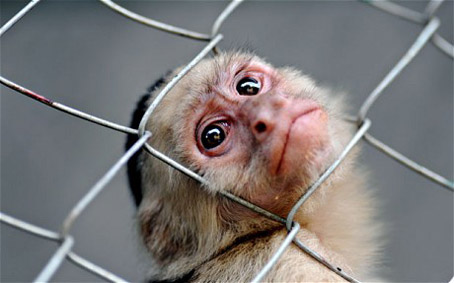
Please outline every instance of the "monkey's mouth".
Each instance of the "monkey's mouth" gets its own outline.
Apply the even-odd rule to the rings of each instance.
[[[327,119],[327,115],[317,104],[307,109],[287,125],[287,130],[284,137],[282,137],[284,141],[278,161],[274,171],[274,176],[287,176],[295,172],[305,168],[312,163],[316,158],[316,154],[325,144],[327,133],[326,129]]]

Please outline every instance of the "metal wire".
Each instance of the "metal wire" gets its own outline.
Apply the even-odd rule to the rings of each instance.
[[[38,4],[40,0],[32,0],[21,10],[15,15],[7,22],[0,28],[0,36],[1,36],[8,30],[17,22],[27,13],[32,9],[34,8],[36,4]]]
[[[431,0],[428,4],[423,14],[424,14],[427,19],[432,17],[440,7],[443,3],[446,0]]]
[[[54,240],[60,240],[61,238],[59,234],[55,232],[36,226],[15,218],[1,212],[0,213],[0,221],[14,228],[22,230],[22,231],[30,233],[32,235],[38,236],[45,239]]]
[[[0,77],[0,83],[16,91],[25,95],[46,105],[61,111],[69,114],[97,124],[102,126],[126,133],[131,134],[137,134],[137,130],[114,123],[83,112],[65,105],[51,100],[34,92],[11,81],[1,76]]]
[[[211,39],[210,35],[200,33],[188,30],[170,25],[139,15],[131,11],[126,9],[110,0],[99,0],[104,4],[118,13],[128,18],[137,22],[166,32],[193,39],[207,41]]]
[[[152,155],[160,160],[164,162],[186,175],[201,183],[203,185],[209,185],[208,181],[199,175],[163,154],[152,147],[148,144],[145,144],[145,149]],[[285,223],[285,219],[262,208],[228,192],[229,191],[220,191],[219,194],[248,208],[258,213],[271,219],[284,224]]]
[[[186,74],[206,56],[216,45],[218,43],[222,40],[223,36],[222,34],[218,34],[211,40],[199,54],[182,69],[164,88],[153,101],[146,111],[140,122],[138,130],[139,130],[139,135],[143,135],[146,126],[151,115],[157,106],[168,92],[172,89],[181,78]]]
[[[220,28],[222,24],[229,15],[244,1],[242,0],[233,0],[224,10],[218,17],[215,21],[212,27],[211,35],[213,37],[218,34]]]
[[[391,2],[387,0],[359,0],[369,4],[374,7],[384,11],[391,14],[416,23],[423,25],[425,25],[438,9],[445,0],[432,0],[427,6],[423,14],[418,12]],[[432,38],[432,43],[447,55],[452,58],[454,58],[454,46],[438,34],[434,34]]]
[[[109,0],[99,0],[104,4],[116,12],[137,22],[169,33],[197,40],[210,42],[167,84],[147,110],[141,121],[138,129],[133,129],[105,120],[51,100],[0,76],[0,83],[14,90],[51,107],[87,121],[125,133],[138,135],[140,138],[84,196],[74,207],[62,223],[62,233],[57,233],[20,220],[0,212],[0,222],[22,231],[41,238],[59,243],[59,247],[34,281],[49,281],[67,257],[70,262],[104,279],[114,282],[125,282],[125,280],[71,251],[75,241],[69,233],[74,222],[86,208],[106,186],[133,154],[143,147],[151,154],[169,165],[204,185],[208,185],[207,181],[202,177],[156,150],[146,142],[153,135],[145,130],[147,123],[152,120],[151,115],[162,99],[181,78],[193,67],[205,57],[210,50],[216,50],[216,46],[224,36],[218,32],[222,24],[235,9],[241,4],[242,0],[235,0],[229,3],[217,18],[211,28],[211,35],[196,32],[173,26],[136,14]],[[328,268],[350,282],[360,282],[346,273],[342,269],[325,260],[323,256],[305,246],[296,236],[300,228],[299,224],[293,221],[296,212],[332,173],[356,144],[363,138],[371,145],[419,174],[453,192],[454,186],[453,182],[431,171],[408,158],[367,133],[371,123],[366,117],[368,111],[383,91],[412,60],[429,40],[437,47],[452,58],[454,58],[454,50],[453,45],[435,33],[441,22],[434,15],[444,1],[432,0],[427,6],[424,12],[420,13],[386,0],[374,1],[368,1],[364,2],[389,13],[422,25],[424,28],[414,43],[403,57],[371,93],[360,108],[356,121],[349,119],[352,123],[357,122],[358,130],[339,156],[323,174],[307,190],[295,204],[286,219],[272,213],[224,190],[219,192],[219,194],[273,220],[286,225],[289,233],[283,242],[267,263],[255,277],[253,283],[262,280],[292,242],[303,251]],[[40,0],[32,0],[21,10],[0,28],[0,37],[8,30],[37,4]]]
[[[292,227],[291,230],[276,252],[262,269],[251,282],[254,283],[260,282],[264,277],[271,269],[277,262],[282,255],[295,238],[297,233],[298,232],[300,228],[299,224],[295,222]]]
[[[72,252],[70,252],[67,256],[68,259],[72,262],[78,266],[103,279],[113,282],[127,282],[126,280],[102,268],[87,260]]]
[[[11,227],[19,230],[48,240],[59,242],[61,241],[62,237],[61,235],[57,233],[34,225],[10,216],[0,212],[0,222],[1,222]],[[75,263],[77,265],[90,272],[95,275],[99,276],[101,279],[105,279],[112,282],[125,282],[127,281],[110,272],[98,266],[73,252],[69,252],[67,255],[68,259]]]
[[[426,26],[417,38],[415,42],[405,54],[385,77],[372,92],[367,98],[360,108],[358,115],[358,124],[362,123],[366,116],[368,111],[382,93],[383,91],[402,71],[412,60],[425,45],[427,42],[435,32],[439,26],[440,22],[437,18],[433,18]]]
[[[100,180],[93,186],[75,206],[64,220],[62,228],[62,235],[67,236],[74,222],[79,216],[86,208],[106,186],[113,178],[117,173],[139,149],[141,149],[151,135],[151,132],[146,132],[133,146],[128,149],[126,153],[122,156]]]
[[[58,269],[63,262],[67,255],[70,251],[74,243],[74,239],[70,236],[67,236],[64,240],[60,245],[58,249],[54,254],[46,265],[34,281],[35,282],[48,282]]]
[[[444,188],[450,191],[454,191],[454,183],[436,173],[413,161],[403,155],[397,151],[388,146],[372,136],[370,134],[366,133],[364,137],[365,140],[376,148],[394,159],[417,173],[439,184]]]
[[[295,204],[290,211],[287,217],[286,222],[287,229],[289,229],[292,225],[294,217],[296,213],[301,206],[317,189],[334,171],[340,164],[344,160],[347,155],[363,136],[370,127],[371,123],[369,120],[365,120],[364,122],[356,133],[351,140],[345,147],[338,158],[334,161],[330,167],[322,174],[316,182],[308,188],[308,189],[302,196]]]
[[[372,6],[382,10],[388,13],[402,18],[408,20],[418,23],[422,23],[425,19],[424,15],[418,12],[412,10],[403,6],[401,6],[390,1],[384,0],[377,1],[375,0],[364,0],[364,2],[371,5]]]
[[[445,39],[439,35],[438,34],[434,34],[432,38],[432,42],[442,51],[447,55],[452,58],[454,58],[454,48],[452,44],[450,43]]]
[[[340,276],[346,280],[350,282],[359,283],[360,281],[351,276],[339,267],[336,266],[332,264],[328,261],[322,256],[315,251],[312,250],[305,245],[298,239],[294,239],[294,243],[302,250],[309,255],[328,268],[332,271]]]
[[[213,24],[211,34],[213,37],[218,34],[220,28],[225,19],[244,1],[242,0],[233,0],[224,10],[218,17]],[[216,46],[213,49],[214,54],[218,54],[218,50]]]

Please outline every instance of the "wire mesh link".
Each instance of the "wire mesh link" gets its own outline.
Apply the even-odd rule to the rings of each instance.
[[[147,131],[119,160],[95,185],[75,206],[64,221],[61,235],[35,226],[1,214],[0,221],[14,227],[42,237],[61,242],[59,247],[47,264],[42,270],[34,282],[45,282],[49,281],[67,256],[69,258],[78,265],[97,275],[109,280],[119,278],[113,274],[82,258],[74,254],[70,254],[74,241],[73,237],[67,234],[72,225],[75,220],[82,212],[106,186],[121,168],[143,145],[152,134]],[[113,280],[116,281],[125,281],[123,280]]]
[[[150,132],[146,132],[134,145],[127,150],[127,151],[111,168],[84,196],[76,205],[71,211],[65,219],[63,223],[62,229],[62,233],[64,236],[68,235],[69,231],[72,226],[74,222],[79,216],[86,208],[106,186],[114,177],[118,172],[138,150],[142,148],[143,144],[147,141],[151,134]]]
[[[0,222],[1,222],[11,227],[38,237],[40,237],[48,240],[60,242],[62,238],[61,235],[53,231],[42,228],[18,219],[5,214],[0,211]],[[99,276],[101,279],[105,279],[112,282],[125,282],[127,281],[110,272],[98,266],[75,253],[71,251],[67,254],[67,258],[79,266],[95,275]]]
[[[425,25],[427,22],[434,14],[444,1],[445,0],[434,0],[430,1],[423,13],[418,12],[391,2],[387,0],[362,0],[365,2],[379,9],[391,14],[413,22]],[[431,39],[434,45],[446,54],[452,58],[454,58],[454,46],[438,34],[435,34]]]
[[[59,268],[70,251],[74,243],[74,237],[68,236],[64,238],[64,241],[59,245],[60,246],[43,269],[34,281],[35,282],[48,282],[58,269]]]
[[[0,212],[0,222],[20,230],[42,238],[58,242],[59,247],[35,281],[48,281],[58,269],[65,258],[86,270],[106,280],[117,282],[124,282],[125,280],[70,251],[75,242],[69,232],[75,220],[104,188],[133,154],[143,147],[152,155],[176,169],[204,185],[209,184],[205,179],[187,168],[151,147],[147,142],[152,134],[145,131],[145,127],[157,105],[176,83],[211,50],[215,50],[217,44],[222,40],[223,36],[218,33],[223,22],[242,1],[238,0],[232,1],[216,19],[211,29],[211,35],[196,32],[173,26],[136,14],[109,0],[99,0],[104,4],[118,13],[142,24],[173,34],[197,40],[210,41],[202,51],[183,68],[181,72],[168,83],[149,107],[142,119],[138,129],[134,129],[111,122],[50,100],[1,76],[0,81],[3,85],[58,110],[99,125],[129,134],[138,134],[140,138],[119,160],[84,196],[71,211],[63,223],[61,234],[30,224]],[[435,32],[441,22],[433,16],[443,1],[431,1],[427,6],[424,12],[420,13],[388,1],[370,1],[363,1],[389,13],[420,24],[424,24],[424,29],[404,56],[367,98],[360,108],[357,121],[358,130],[339,156],[323,174],[308,189],[295,204],[286,219],[272,213],[226,191],[218,192],[223,196],[269,218],[286,225],[289,233],[276,252],[256,276],[252,282],[260,282],[289,246],[291,242],[318,261],[348,281],[354,282],[358,281],[324,259],[321,255],[305,246],[296,236],[301,226],[292,220],[297,211],[304,203],[331,174],[356,144],[363,138],[373,146],[409,168],[436,183],[452,191],[454,186],[452,182],[409,159],[373,137],[367,133],[371,123],[366,117],[367,112],[388,85],[400,74],[407,64],[411,62],[425,44],[430,40],[440,49],[450,56],[454,57],[453,45]],[[33,0],[0,28],[1,36],[37,4],[40,0]]]
[[[367,98],[360,108],[358,115],[358,124],[362,123],[366,116],[368,111],[382,93],[384,89],[390,85],[390,84],[402,71],[412,60],[425,45],[438,28],[440,24],[440,20],[433,18],[427,25],[423,30],[418,37],[415,42],[406,53],[391,70],[372,92]]]

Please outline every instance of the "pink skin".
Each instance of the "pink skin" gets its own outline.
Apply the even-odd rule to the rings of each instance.
[[[284,182],[278,182],[272,187],[256,192],[252,201],[258,205],[285,217],[288,213],[289,207],[285,204],[293,201],[296,196],[291,188],[300,183],[300,177],[308,178],[308,169],[315,166],[316,170],[321,170],[325,161],[326,154],[319,154],[329,152],[327,144],[328,139],[327,128],[327,115],[314,100],[289,98],[278,95],[262,96],[260,104],[264,106],[259,108],[257,112],[248,111],[250,129],[262,150],[268,162],[268,171],[271,176],[292,180],[292,177],[297,177],[296,181]],[[276,106],[270,108],[270,104]],[[277,202],[278,198],[282,201]]]
[[[325,112],[318,107],[316,108],[312,108],[300,116],[290,125],[285,148],[284,149],[278,169],[276,171],[276,175],[286,174],[302,165],[302,161],[311,162],[311,166],[316,166],[318,170],[322,169],[322,163],[318,156],[314,156],[314,151],[324,149],[328,140],[327,135],[327,116]]]
[[[194,156],[197,156],[197,164],[204,164],[209,161],[212,165],[220,165],[224,162],[244,162],[248,144],[252,145],[250,140],[252,136],[262,149],[268,160],[268,169],[270,174],[277,177],[290,175],[294,169],[302,167],[301,161],[314,161],[313,151],[322,148],[327,142],[327,115],[317,102],[309,99],[297,98],[289,94],[281,92],[283,83],[292,83],[276,78],[275,71],[267,66],[254,64],[243,70],[229,70],[236,76],[230,76],[224,72],[218,86],[214,85],[214,93],[210,93],[200,99],[202,106],[198,110],[195,132],[196,132],[196,148],[193,147]],[[212,123],[222,127],[226,135],[225,141],[217,147],[208,150],[204,149],[200,140],[203,129]],[[253,77],[261,82],[261,88],[259,94],[252,96],[239,95],[236,91],[236,85],[243,77]],[[244,137],[238,137],[246,132],[250,132]]]
[[[309,159],[312,151],[323,145],[326,139],[327,127],[327,115],[314,100],[290,98],[277,94],[264,94],[258,99],[246,101],[241,109],[246,117],[250,130],[263,149],[269,160],[269,173],[273,176],[285,176],[292,173],[297,168],[302,166],[301,161]]]

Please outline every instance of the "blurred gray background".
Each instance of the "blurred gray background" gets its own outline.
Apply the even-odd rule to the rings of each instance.
[[[1,38],[1,75],[56,101],[127,126],[137,100],[154,81],[167,71],[192,59],[205,44],[152,29],[127,19],[95,1],[43,1]],[[242,4],[227,20],[220,31],[226,36],[220,45],[222,49],[249,46],[275,66],[292,65],[310,74],[320,82],[350,92],[352,114],[414,41],[422,27],[355,1],[312,1],[270,2],[253,1]],[[1,85],[1,211],[45,228],[59,230],[62,221],[73,206],[123,153],[125,134],[98,126],[47,107]],[[381,267],[381,277],[400,282],[447,282],[453,275],[453,194],[402,166],[365,143],[362,163],[370,169],[372,187],[382,203],[381,217],[388,227],[387,242]],[[453,61],[429,43],[371,109],[369,116],[372,120],[371,133],[392,147],[443,176],[453,179]],[[142,281],[145,269],[140,258],[133,223],[135,209],[128,190],[126,175],[123,169],[76,222],[72,232],[76,240],[74,251],[130,281]],[[13,229],[1,224],[1,281],[32,281],[56,249],[56,244]],[[213,22],[227,3],[210,1],[182,2],[129,1],[120,3],[137,13],[178,26],[209,33]],[[57,281],[100,281],[96,277],[66,261],[53,279]],[[446,1],[437,13],[442,23],[439,33],[453,43],[453,1]],[[1,0],[1,23],[6,22],[28,2]],[[398,4],[420,11],[424,10],[427,1],[405,1]]]

